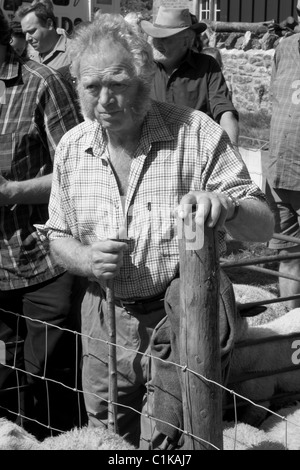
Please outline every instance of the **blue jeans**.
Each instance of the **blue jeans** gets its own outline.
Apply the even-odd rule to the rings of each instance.
[[[83,294],[83,280],[72,276],[67,272],[53,279],[27,288],[0,292],[0,341],[5,343],[7,366],[16,366],[15,370],[0,364],[0,415],[18,422],[15,413],[28,417],[28,420],[21,420],[24,427],[41,439],[49,435],[51,431],[45,427],[37,424],[31,420],[36,420],[47,426],[57,429],[53,434],[70,429],[79,423],[85,416],[83,401],[72,389],[76,387],[81,388],[79,369],[80,364],[81,346],[80,341],[72,331],[80,331],[80,304]],[[56,383],[60,382],[72,388],[70,389]],[[52,323],[62,329],[51,327]],[[41,320],[41,322],[33,321],[29,319]],[[64,331],[69,328],[72,332]],[[9,312],[16,312],[18,316]]]

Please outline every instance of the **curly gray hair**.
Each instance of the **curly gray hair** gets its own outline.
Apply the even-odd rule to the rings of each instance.
[[[131,60],[133,69],[137,78],[142,82],[146,89],[150,89],[151,82],[155,71],[153,61],[152,48],[143,37],[137,34],[132,26],[126,22],[122,16],[117,14],[101,14],[91,23],[80,25],[76,31],[70,42],[69,49],[71,64],[72,74],[76,79],[80,80],[80,66],[81,60],[85,53],[96,54],[100,49],[100,44],[105,40],[111,40],[123,46]]]

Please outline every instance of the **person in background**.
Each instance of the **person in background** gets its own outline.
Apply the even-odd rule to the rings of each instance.
[[[27,43],[25,35],[22,30],[20,22],[14,20],[9,23],[9,27],[11,28],[11,41],[10,43],[13,48],[20,56],[24,58],[27,57]]]
[[[29,54],[30,58],[51,67],[56,70],[70,63],[68,52],[68,48],[69,38],[65,30],[61,29],[57,30],[56,18],[52,9],[41,2],[38,2],[30,5],[26,4],[21,5],[16,12],[16,16],[20,22],[27,41],[30,47],[34,49],[34,54]]]
[[[0,415],[18,422],[40,439],[78,425],[82,416],[78,409],[78,398],[73,389],[82,387],[77,379],[80,358],[77,354],[77,339],[73,332],[80,331],[80,319],[78,313],[81,291],[81,280],[60,266],[51,258],[48,242],[41,240],[34,224],[45,223],[48,218],[48,202],[51,188],[54,153],[60,139],[82,120],[76,105],[73,90],[57,72],[42,64],[20,57],[11,46],[11,30],[0,9],[0,138],[0,244],[0,344],[5,346],[5,360],[0,363]]]
[[[300,53],[299,48],[300,34],[296,33],[282,40],[277,47],[274,56],[271,76],[270,91],[270,97],[272,104],[272,113],[270,127],[269,151],[264,153],[263,174],[266,179],[266,194],[270,203],[275,216],[275,232],[284,236],[289,236],[300,238],[300,168],[299,157],[300,135],[300,108],[299,93]],[[280,297],[292,296],[300,293],[300,258],[282,260],[279,264],[279,271],[299,279],[295,280],[279,277]],[[300,255],[300,245],[290,240],[281,240],[273,238],[268,244],[269,248],[277,250],[278,255]],[[286,302],[291,310],[300,306],[300,298]]]
[[[157,16],[153,23],[145,20],[141,21],[140,25],[142,29],[149,37],[151,41],[156,67],[156,71],[152,86],[151,97],[157,100],[186,106],[202,111],[214,119],[228,134],[233,144],[237,147],[239,131],[237,111],[232,103],[225,79],[219,66],[213,58],[205,54],[194,52],[195,36],[206,30],[206,24],[203,22],[193,23],[189,9],[181,8],[168,8],[161,6],[158,10]]]
[[[151,423],[155,429],[155,421],[145,416],[148,401],[143,409],[147,383],[152,371],[150,356],[143,353],[151,353],[150,340],[155,328],[166,315],[164,300],[168,288],[178,281],[179,271],[178,241],[176,227],[177,215],[183,219],[194,204],[198,209],[194,220],[203,228],[204,223],[218,230],[221,253],[225,248],[225,228],[238,240],[266,241],[273,234],[273,218],[263,193],[252,180],[239,154],[233,150],[229,137],[214,121],[203,113],[190,108],[151,100],[150,93],[155,68],[151,45],[127,23],[121,15],[103,14],[99,19],[79,29],[70,42],[72,70],[77,79],[79,98],[86,120],[65,134],[56,149],[48,221],[38,229],[49,239],[53,257],[64,269],[88,279],[88,286],[82,305],[83,359],[83,387],[87,412],[90,426],[108,426],[109,358],[109,299],[107,295],[107,281],[113,280],[117,346],[117,431],[133,444],[149,450],[159,439],[148,437]],[[232,303],[227,315],[234,316],[235,307]],[[229,332],[226,325],[223,332],[227,339]],[[166,439],[158,432],[162,443]],[[141,420],[141,410],[145,420]]]

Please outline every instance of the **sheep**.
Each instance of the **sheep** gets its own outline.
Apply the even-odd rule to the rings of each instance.
[[[257,326],[250,326],[245,331],[241,342],[236,344],[233,351],[228,382],[228,388],[240,395],[260,404],[267,408],[270,404],[271,397],[280,392],[300,392],[300,369],[296,365],[298,342],[300,338],[300,308],[296,308],[270,322]],[[257,426],[264,420],[268,411],[245,402],[246,406],[238,418],[246,423]],[[280,371],[293,366],[295,370]],[[289,337],[282,337],[282,335],[292,335]],[[261,372],[262,377],[258,376]],[[248,374],[249,379],[246,380]]]
[[[22,427],[11,421],[5,418],[0,418],[0,450],[37,450],[39,443],[35,437],[29,433],[25,431]]]
[[[103,427],[90,427],[86,426],[81,428],[76,428],[53,437],[49,437],[40,442],[20,426],[15,423],[10,421],[5,418],[0,418],[0,450],[123,450],[135,450],[135,447],[130,444],[122,437]]]
[[[293,406],[288,406],[280,409],[266,418],[259,428],[240,422],[236,424],[231,422],[224,422],[223,440],[224,444],[224,450],[300,450],[300,402],[296,402]]]
[[[270,300],[278,298],[277,296],[266,289],[261,287],[243,284],[235,284],[234,282],[233,287],[238,310],[241,316],[245,316],[248,326],[254,326],[264,324],[281,316],[288,312],[288,308],[286,302],[275,302],[265,305],[249,307],[246,311],[243,308],[243,304],[260,301]]]
[[[266,432],[248,424],[240,422],[236,423],[230,422],[224,422],[223,437],[223,450],[284,450],[285,448],[283,444],[278,440],[270,438]]]
[[[283,408],[277,411],[276,410],[276,415],[273,414],[264,421],[261,426],[262,431],[266,433],[269,438],[273,440],[278,440],[281,442],[285,443],[287,450],[300,450],[300,402],[292,406]],[[284,420],[277,415],[279,415],[285,418]]]
[[[48,437],[44,441],[40,442],[33,436],[28,433],[20,426],[4,418],[0,418],[0,450],[137,450],[121,437],[101,427],[91,427],[75,428],[71,430],[54,437]],[[282,444],[278,441],[273,441],[267,437],[265,432],[243,423],[237,423],[237,425],[230,423],[225,423],[223,432],[224,450],[282,450]]]
[[[41,450],[103,450],[135,450],[135,447],[127,442],[124,438],[104,427],[92,427],[86,426],[81,428],[75,428],[69,431],[60,434],[54,437],[49,437],[41,442]]]

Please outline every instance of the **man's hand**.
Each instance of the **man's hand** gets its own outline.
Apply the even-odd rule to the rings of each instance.
[[[121,241],[109,240],[95,242],[91,247],[91,257],[90,255],[91,270],[94,276],[98,279],[106,279],[104,280],[112,279],[118,275],[121,268],[123,264],[123,252],[129,248],[126,243]]]
[[[232,217],[235,207],[232,201],[225,193],[221,193],[196,191],[191,191],[182,198],[179,205],[176,210],[178,216],[183,219],[191,212],[195,210],[195,222],[199,225],[203,227],[205,222],[208,227],[213,228],[213,227],[220,228],[224,226],[226,220]]]

